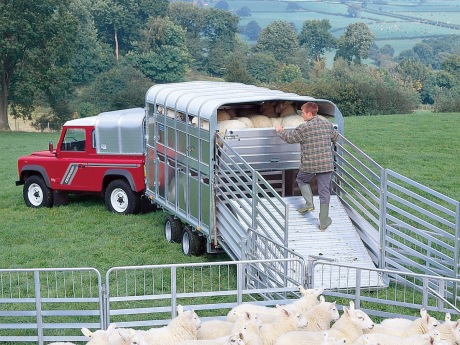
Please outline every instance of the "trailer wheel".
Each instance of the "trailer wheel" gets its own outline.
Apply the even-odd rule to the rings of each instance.
[[[41,176],[33,175],[26,179],[23,189],[23,197],[25,202],[28,207],[38,208],[43,207],[52,207],[53,203],[53,194],[52,189],[48,188],[45,182]]]
[[[193,232],[190,226],[185,226],[182,233],[182,251],[184,255],[189,256],[200,256],[204,251],[202,238],[195,232]]]
[[[115,180],[109,183],[105,193],[105,200],[106,206],[109,211],[114,213],[125,214],[133,214],[138,212],[140,207],[140,197],[136,192],[132,191],[129,185],[126,181],[118,179],[120,180]]]
[[[164,229],[164,233],[165,237],[168,242],[173,242],[178,243],[181,241],[182,231],[182,225],[180,220],[170,215],[171,216],[168,216],[165,222]]]

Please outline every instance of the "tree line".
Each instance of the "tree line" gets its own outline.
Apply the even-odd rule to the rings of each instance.
[[[254,21],[243,27],[239,26],[240,15],[218,7],[204,7],[202,2],[191,3],[162,0],[5,0],[0,3],[0,129],[8,130],[8,112],[16,117],[29,118],[38,109],[45,109],[35,123],[38,128],[48,122],[57,128],[67,119],[94,115],[102,111],[141,106],[147,89],[154,83],[178,82],[187,79],[209,77],[238,82],[251,83],[330,100],[337,104],[345,116],[411,112],[421,103],[434,105],[438,111],[460,111],[460,38],[454,37],[425,41],[395,57],[391,46],[377,47],[371,30],[363,23],[351,23],[340,38],[333,37],[329,20],[308,20],[298,29],[289,21],[274,21],[262,30]],[[326,67],[325,53],[335,52],[333,67]],[[240,39],[241,35],[252,35],[256,42],[252,46]],[[362,63],[368,58],[373,60],[374,64]]]

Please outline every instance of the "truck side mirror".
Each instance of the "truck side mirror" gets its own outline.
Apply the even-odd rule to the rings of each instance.
[[[49,151],[52,153],[54,150],[53,143],[51,140],[49,143]]]

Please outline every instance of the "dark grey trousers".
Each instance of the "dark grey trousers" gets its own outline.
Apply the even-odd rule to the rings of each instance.
[[[320,202],[320,204],[329,204],[330,200],[330,187],[332,172],[318,173],[308,173],[299,171],[296,178],[296,181],[300,189],[304,185],[310,183],[311,180],[315,175],[317,180],[318,191]]]

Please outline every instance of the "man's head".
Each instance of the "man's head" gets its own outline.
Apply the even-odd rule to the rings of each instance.
[[[306,122],[312,118],[317,115],[318,109],[318,107],[316,103],[310,102],[306,102],[308,103],[304,103],[301,108],[302,112],[302,116]]]

